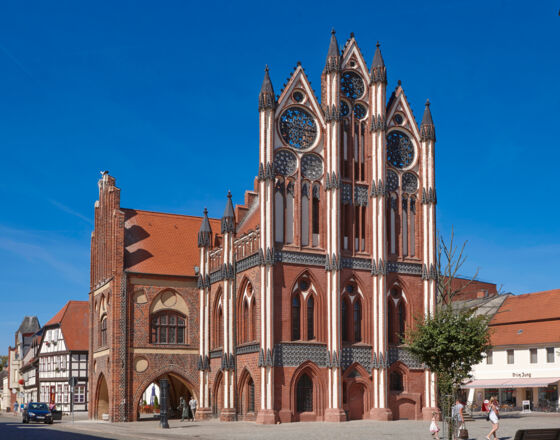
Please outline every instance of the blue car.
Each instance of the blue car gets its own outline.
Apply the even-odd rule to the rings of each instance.
[[[33,402],[29,402],[25,407],[23,411],[23,416],[22,423],[37,422],[43,422],[47,424],[53,424],[53,413],[49,410],[49,406],[45,403]]]

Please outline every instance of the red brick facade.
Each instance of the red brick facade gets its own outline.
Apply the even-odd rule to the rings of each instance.
[[[279,96],[275,95],[267,70],[259,98],[260,134],[259,174],[252,190],[245,193],[245,204],[234,209],[229,198],[222,220],[156,213],[121,208],[114,178],[105,173],[99,183],[100,193],[95,212],[95,229],[92,237],[90,310],[91,416],[100,418],[105,413],[112,421],[135,420],[142,393],[149,384],[164,376],[172,381],[172,406],[181,392],[195,396],[199,403],[198,418],[218,416],[223,420],[245,419],[265,423],[318,420],[337,421],[366,418],[382,420],[430,418],[436,405],[434,376],[410,355],[402,344],[402,333],[417,318],[435,309],[435,131],[428,103],[421,124],[417,124],[400,82],[388,101],[386,97],[386,69],[378,46],[370,70],[352,35],[340,53],[333,33],[321,85],[320,105],[299,63]],[[160,317],[187,321],[179,336],[160,335]]]

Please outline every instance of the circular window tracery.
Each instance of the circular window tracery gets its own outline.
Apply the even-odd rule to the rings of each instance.
[[[405,133],[398,131],[392,131],[387,137],[387,161],[397,168],[406,168],[414,162],[415,152],[414,147],[409,137]]]
[[[355,118],[360,120],[364,118],[366,116],[367,112],[366,108],[362,105],[360,104],[356,104],[354,107],[354,114]]]
[[[305,154],[301,160],[301,168],[303,176],[311,180],[315,180],[321,177],[323,173],[323,160],[318,156],[314,154]]]
[[[303,101],[305,96],[304,95],[301,91],[295,91],[292,96],[295,101],[299,103]]]
[[[351,99],[356,99],[361,97],[364,93],[365,88],[363,79],[359,75],[354,72],[349,71],[342,74],[341,83],[341,90],[344,94],[346,96]]]
[[[297,160],[295,154],[290,151],[286,150],[280,150],[275,154],[274,161],[274,168],[276,173],[284,176],[288,176],[294,174],[297,168]]]
[[[386,182],[388,191],[396,191],[398,188],[398,178],[397,173],[391,170],[388,170],[386,176]]]
[[[303,109],[298,107],[287,108],[281,115],[279,125],[280,133],[284,141],[292,147],[298,149],[305,149],[311,147],[317,138],[317,126],[315,120],[312,115]]]
[[[396,124],[400,125],[402,124],[404,120],[402,115],[400,114],[396,114],[394,118]]]
[[[407,193],[411,194],[416,192],[418,188],[418,181],[417,176],[412,173],[408,172],[403,175],[402,180],[402,184],[403,190]]]
[[[344,101],[341,100],[340,105],[340,115],[343,117],[347,116],[349,113],[349,108],[348,104]]]

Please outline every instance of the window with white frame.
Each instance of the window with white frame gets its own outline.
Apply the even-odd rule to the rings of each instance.
[[[507,364],[514,364],[514,350],[512,349],[508,349],[507,352]]]
[[[488,365],[492,365],[493,363],[493,352],[492,350],[488,350],[486,354],[486,364]]]
[[[552,347],[548,347],[546,348],[547,358],[547,363],[554,363],[554,348]]]
[[[74,392],[74,403],[85,403],[85,385],[79,385],[75,387]]]
[[[538,356],[537,349],[535,348],[531,348],[530,351],[530,363],[535,364],[538,362]]]

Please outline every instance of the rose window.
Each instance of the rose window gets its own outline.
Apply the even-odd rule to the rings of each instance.
[[[279,127],[281,136],[286,143],[292,147],[298,149],[305,149],[311,147],[317,138],[317,126],[315,120],[310,113],[298,107],[287,108],[281,115]]]
[[[287,176],[294,174],[297,168],[297,160],[295,154],[290,151],[286,150],[280,150],[275,154],[274,163],[274,167],[276,174]]]
[[[404,191],[410,194],[414,193],[417,191],[418,187],[418,181],[417,176],[412,173],[408,172],[403,175],[402,180],[402,186]]]
[[[363,79],[359,75],[354,72],[343,72],[341,80],[341,90],[344,95],[351,99],[356,99],[361,97],[364,93],[365,88]]]
[[[393,192],[391,191],[396,191],[398,187],[398,178],[397,173],[391,170],[388,170],[386,176],[386,182],[387,190]]]
[[[323,172],[323,163],[322,159],[318,156],[314,154],[305,154],[302,158],[301,163],[301,167],[303,176],[311,180],[315,180],[322,176]]]
[[[388,162],[397,168],[405,168],[412,164],[415,156],[415,152],[414,147],[409,137],[402,132],[394,131],[387,136],[387,158]]]

